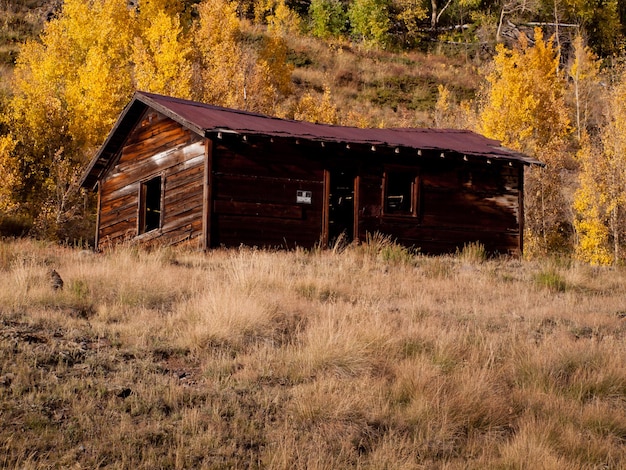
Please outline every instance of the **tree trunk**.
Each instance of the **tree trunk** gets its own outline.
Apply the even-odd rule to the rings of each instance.
[[[503,21],[505,13],[505,6],[503,5],[501,12],[497,30],[496,35],[496,41],[499,42],[500,42],[501,38],[501,33]]]
[[[437,0],[431,0],[432,13],[431,16],[431,28],[434,30],[436,28],[438,15],[437,14]]]

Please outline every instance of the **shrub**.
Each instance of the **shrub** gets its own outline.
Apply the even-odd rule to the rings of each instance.
[[[485,261],[487,257],[487,253],[483,244],[477,241],[464,244],[462,250],[457,250],[457,255],[462,261],[473,264],[479,264]]]

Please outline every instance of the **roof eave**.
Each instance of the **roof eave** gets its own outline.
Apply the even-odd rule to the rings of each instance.
[[[146,106],[136,94],[124,109],[113,126],[106,139],[88,165],[80,180],[80,186],[93,191],[96,187],[101,176],[108,166],[110,159],[121,147],[120,136],[119,134],[120,128],[128,126],[134,126],[138,121],[145,110]]]

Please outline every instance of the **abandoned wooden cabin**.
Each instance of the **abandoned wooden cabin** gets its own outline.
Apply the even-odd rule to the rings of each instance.
[[[523,167],[541,162],[502,147],[500,143],[468,131],[423,129],[361,129],[286,120],[138,91],[122,113],[102,147],[87,168],[80,185],[98,192],[96,247],[125,240],[171,244],[189,241],[204,249],[221,246],[312,247],[319,243],[327,245],[342,235],[347,240],[365,240],[367,233],[381,232],[404,245],[416,247],[427,253],[452,252],[470,242],[480,241],[489,252],[520,254],[523,248]]]

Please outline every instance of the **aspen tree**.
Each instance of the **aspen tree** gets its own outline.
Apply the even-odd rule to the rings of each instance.
[[[610,177],[611,165],[602,153],[601,149],[591,144],[589,137],[584,132],[581,144],[581,148],[577,155],[580,163],[579,186],[576,191],[573,205],[576,215],[574,222],[577,235],[575,254],[578,259],[592,264],[607,265],[617,260],[616,255],[611,249],[609,223],[611,209],[619,199],[623,199],[623,195],[610,190],[609,181],[614,179]],[[624,201],[620,201],[623,206]]]
[[[529,251],[541,251],[567,248],[571,224],[566,197],[562,190],[563,185],[565,150],[570,129],[564,97],[565,81],[559,69],[559,55],[551,40],[544,41],[542,31],[536,28],[532,47],[526,37],[522,35],[518,46],[512,50],[498,44],[492,72],[487,76],[488,86],[485,92],[485,99],[480,115],[479,130],[487,136],[500,140],[504,145],[537,157],[548,165],[546,169],[532,168],[527,171],[526,200],[526,238]]]
[[[582,37],[578,34],[573,42],[574,49],[572,61],[568,71],[574,102],[576,133],[577,139],[580,141],[587,127],[587,124],[590,118],[591,110],[598,101],[600,84],[599,76],[600,66],[600,62],[597,57],[589,48],[584,45]]]
[[[605,176],[607,191],[609,222],[612,238],[614,262],[622,261],[621,249],[623,235],[625,231],[624,227],[626,222],[626,72],[623,72],[618,84],[614,86],[609,95],[607,102],[607,121],[602,136],[603,156],[606,160],[607,170]]]
[[[296,34],[299,30],[298,20],[285,4],[284,0],[280,0],[274,3],[273,12],[267,16],[268,25],[267,34],[264,38],[255,63],[253,74],[247,76],[247,81],[250,91],[250,98],[247,103],[248,108],[257,111],[273,114],[280,114],[278,107],[280,98],[287,96],[293,92],[292,79],[293,65],[288,62],[288,49],[285,36]]]
[[[12,95],[2,119],[9,131],[0,150],[0,173],[12,175],[12,208],[37,219],[50,217],[58,223],[55,230],[76,212],[69,206],[80,207],[78,190],[68,181],[56,181],[81,170],[95,148],[102,140],[132,92],[132,86],[128,73],[128,54],[134,29],[134,12],[127,8],[125,0],[96,0],[89,2],[78,0],[66,0],[59,16],[49,21],[39,39],[28,42],[22,47],[17,60],[12,86]],[[45,207],[60,208],[61,212],[42,214]],[[52,188],[63,188],[63,204],[57,204],[59,193]]]

